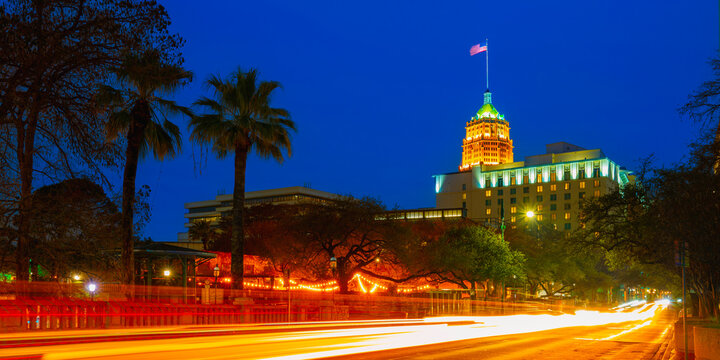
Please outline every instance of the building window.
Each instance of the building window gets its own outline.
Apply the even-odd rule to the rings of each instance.
[[[512,222],[510,223],[514,223],[516,222],[516,218],[515,216],[511,216],[510,221]]]
[[[511,214],[515,214],[517,212],[517,208],[514,206],[513,205],[510,209]]]
[[[525,196],[527,197],[523,197],[523,203],[528,203],[529,201],[529,197]]]
[[[550,191],[556,191],[557,189],[557,185],[555,184],[551,184],[550,187]]]
[[[491,215],[491,208],[487,208],[486,211],[486,215]]]
[[[552,226],[553,226],[553,230],[557,230],[558,228],[556,223],[553,223]]]
[[[585,192],[580,192],[579,195],[579,199],[583,199],[585,196]]]
[[[586,182],[582,181],[584,182],[580,182],[579,184],[579,188],[581,189],[585,189],[586,185]]]
[[[564,229],[567,230],[571,230],[571,224],[569,223],[565,223],[564,225]]]
[[[503,205],[503,199],[498,199],[497,202],[498,205]]]
[[[529,193],[529,187],[523,187],[523,193]]]
[[[568,212],[564,213],[564,218],[565,220],[569,220],[570,218],[570,214],[571,213]]]
[[[462,203],[462,207],[463,209],[466,208],[466,203],[464,200]]]
[[[543,187],[542,185],[538,185],[537,188],[537,192],[539,193],[543,192]]]
[[[594,187],[599,187],[600,185],[600,181],[598,180],[594,180],[593,185],[594,183]]]
[[[462,184],[462,189],[463,191],[466,190],[466,184]]]
[[[490,199],[486,199],[485,201],[485,205],[488,206],[492,205],[491,204],[491,200]]]
[[[467,196],[467,194],[465,193],[462,194],[462,199],[465,200],[466,200]]]
[[[543,201],[543,197],[540,195],[538,196],[536,196],[536,200],[537,202],[541,202]]]
[[[550,201],[556,201],[557,199],[557,195],[555,194],[551,194],[550,197]]]
[[[516,204],[516,197],[515,199],[514,197],[510,199],[510,203],[512,204]]]
[[[542,175],[543,174],[539,173],[537,175],[537,182],[542,182]]]
[[[513,175],[513,177],[511,177],[511,185],[516,185],[516,179]]]
[[[557,218],[557,214],[553,213],[551,215],[551,219],[554,220],[558,219]]]
[[[554,182],[555,180],[556,182],[556,174],[554,170],[553,171],[552,173],[551,171],[550,177],[550,181]]]
[[[600,196],[600,190],[595,190],[594,192],[594,196],[595,198],[599,198]]]
[[[571,189],[570,188],[570,183],[568,182],[567,181],[564,185],[564,189],[567,190]]]
[[[516,194],[516,188],[511,188],[510,190],[510,194],[512,195]]]
[[[539,221],[543,221],[543,216],[542,214],[538,214],[537,216],[537,220]]]
[[[564,205],[564,209],[566,210],[570,210],[571,208],[571,204],[567,203],[565,204]]]
[[[557,210],[557,204],[551,204],[550,206],[550,210],[552,211]]]
[[[485,196],[488,197],[490,197],[492,193],[492,191],[490,190],[486,190],[485,192]]]
[[[503,194],[503,190],[501,189],[499,190],[498,191],[498,196],[502,196]]]
[[[538,204],[537,207],[537,211],[539,212],[543,210],[543,206],[542,204]]]
[[[570,193],[566,193],[565,195],[564,193],[564,198],[565,200],[569,200],[571,199],[571,195]]]

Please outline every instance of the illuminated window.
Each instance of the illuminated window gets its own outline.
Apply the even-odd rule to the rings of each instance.
[[[543,206],[544,205],[540,204],[537,206],[537,210],[538,212],[543,210]]]
[[[553,224],[553,229],[556,230],[558,229],[557,224],[553,223],[552,226]]]
[[[553,213],[551,215],[551,219],[554,220],[558,219],[557,218],[557,214]]]
[[[594,193],[594,197],[596,198],[600,197],[600,190],[595,190]]]
[[[539,221],[543,221],[543,216],[542,214],[538,214],[537,216],[537,220]]]
[[[585,197],[585,192],[580,192],[579,194],[579,198],[582,199]]]
[[[599,187],[600,185],[600,181],[598,180],[594,180],[594,187]]]
[[[557,186],[556,184],[552,184],[551,186],[550,184],[550,191],[555,191],[557,190]]]
[[[543,187],[542,185],[538,185],[537,187],[537,191],[538,193],[543,192]]]
[[[463,193],[462,195],[462,199],[465,200],[466,200],[467,196],[466,193]]]
[[[516,222],[516,218],[515,216],[511,216],[511,220],[510,218],[511,223],[515,223]]]
[[[537,175],[537,182],[542,182],[542,175],[543,174],[539,173]]]
[[[583,182],[580,182],[579,187],[581,189],[585,189],[586,184],[583,180]]]
[[[486,211],[486,215],[491,215],[491,208],[487,208]]]
[[[567,211],[564,215],[564,219],[569,220],[570,218],[570,213],[568,212]]]
[[[511,214],[515,214],[517,212],[517,208],[514,206],[512,206],[510,210]]]
[[[564,184],[564,188],[565,190],[569,190],[570,188],[570,184],[569,182]]]
[[[556,174],[554,170],[553,171],[550,175],[550,181],[554,181],[552,182],[556,181]]]
[[[490,190],[486,190],[485,195],[486,197],[490,197],[492,193],[492,191]]]

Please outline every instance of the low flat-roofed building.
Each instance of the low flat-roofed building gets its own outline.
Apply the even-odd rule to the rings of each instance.
[[[280,204],[323,203],[340,198],[342,196],[336,194],[304,187],[298,186],[247,192],[245,194],[245,207],[261,204]],[[231,216],[233,194],[224,194],[217,196],[212,200],[199,201],[186,203],[184,206],[187,212],[184,216],[188,221],[184,224],[185,228],[189,228],[195,223],[201,221],[208,221],[213,225],[217,225],[222,216]],[[189,238],[188,232],[180,232],[177,237],[178,245],[193,248],[202,249],[202,243]]]
[[[614,188],[634,181],[634,177],[626,170],[610,159],[599,149],[587,150],[575,145],[563,142],[546,145],[546,154],[529,156],[523,161],[493,165],[480,165],[472,167],[470,171],[448,173],[435,176],[436,207],[440,209],[447,208],[459,208],[466,209],[468,218],[475,221],[498,220],[503,217],[507,226],[513,226],[522,221],[527,221],[525,213],[532,210],[536,217],[532,220],[559,230],[576,230],[579,225],[578,217],[580,200],[590,196],[597,197],[608,193]]]

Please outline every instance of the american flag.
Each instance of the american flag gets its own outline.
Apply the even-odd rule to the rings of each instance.
[[[481,44],[476,44],[470,48],[470,55],[472,56],[477,54],[483,52],[487,51],[487,45],[483,46],[479,45]]]

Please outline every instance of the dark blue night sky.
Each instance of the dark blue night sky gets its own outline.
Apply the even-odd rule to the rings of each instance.
[[[212,73],[226,75],[239,67],[258,67],[262,79],[282,82],[284,89],[273,98],[274,105],[288,109],[299,129],[293,140],[293,156],[281,165],[252,156],[247,167],[247,191],[311,184],[313,188],[336,193],[377,197],[390,207],[411,208],[435,206],[432,174],[456,171],[460,161],[464,124],[480,108],[485,87],[485,56],[469,56],[469,47],[489,37],[491,91],[494,104],[510,123],[516,161],[545,151],[544,144],[565,141],[587,148],[600,148],[613,160],[630,169],[637,168],[638,160],[654,153],[659,164],[669,165],[682,159],[699,128],[679,117],[677,110],[691,92],[712,75],[707,62],[718,50],[718,1],[361,1],[220,1],[164,0],[176,30],[188,41],[184,49],[186,67],[196,74],[195,82],[174,96],[179,103],[188,105],[206,91],[202,83]],[[152,220],[144,233],[157,241],[173,241],[183,228],[184,202],[212,199],[219,191],[232,192],[233,159],[219,160],[189,143],[186,135],[183,155],[171,161],[144,160],[138,171],[138,184],[151,186]],[[175,121],[187,130],[187,118]]]

